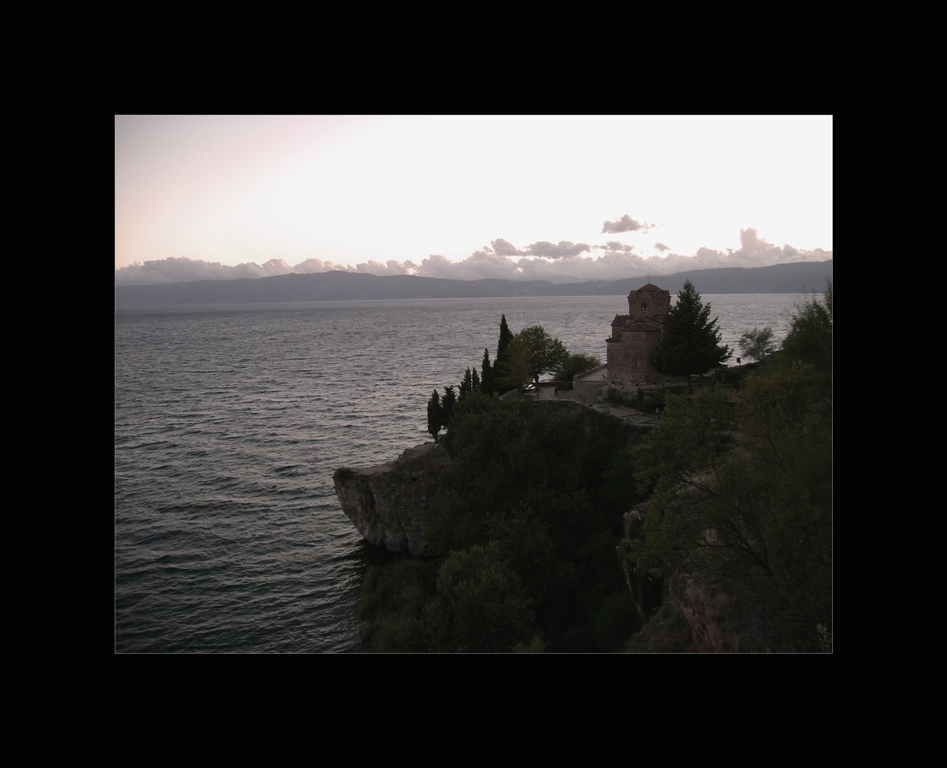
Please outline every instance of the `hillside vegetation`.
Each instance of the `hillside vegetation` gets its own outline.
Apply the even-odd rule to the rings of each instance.
[[[644,439],[619,421],[584,408],[578,412],[523,400],[504,400],[473,390],[453,404],[447,432],[441,439],[453,463],[441,476],[426,540],[437,557],[425,560],[402,557],[367,572],[361,608],[368,651],[461,652],[667,650],[699,650],[699,639],[673,604],[682,596],[681,582],[711,584],[729,598],[727,610],[717,613],[724,649],[746,651],[815,651],[832,649],[832,288],[800,307],[782,350],[758,364],[734,370],[691,398],[668,394],[660,427]],[[622,557],[633,578],[656,584],[664,598],[639,614],[622,570]],[[641,526],[625,538],[623,516],[647,501]],[[662,645],[660,629],[673,626],[674,639]]]
[[[731,598],[719,612],[716,645],[740,651],[830,651],[832,630],[832,284],[822,299],[812,298],[797,309],[792,327],[781,352],[748,369],[738,391],[719,384],[690,398],[668,395],[661,426],[637,452],[638,481],[653,488],[640,533],[622,544],[638,577],[666,579],[665,599],[703,582]]]

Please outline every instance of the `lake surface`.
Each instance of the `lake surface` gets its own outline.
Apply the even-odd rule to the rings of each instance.
[[[341,510],[332,485],[332,471],[341,466],[368,466],[393,459],[406,448],[431,440],[426,431],[426,405],[432,390],[459,384],[466,367],[480,367],[485,346],[494,358],[502,313],[514,333],[529,325],[541,325],[573,351],[603,358],[613,316],[627,312],[626,298],[618,297],[468,299],[344,302],[116,311],[115,320],[115,646],[117,652],[346,652],[359,650],[359,633],[355,613],[363,573],[373,554]],[[754,327],[771,326],[780,342],[788,329],[793,306],[805,296],[777,294],[703,295],[736,357],[740,334]]]

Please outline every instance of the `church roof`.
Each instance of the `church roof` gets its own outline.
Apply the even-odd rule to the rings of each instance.
[[[666,289],[662,289],[650,282],[636,290],[632,290],[629,294],[629,299],[633,294],[638,293],[645,292],[652,295],[657,294],[670,293]]]
[[[664,324],[659,320],[652,316],[640,318],[633,318],[625,325],[624,329],[631,331],[644,331],[661,330]]]

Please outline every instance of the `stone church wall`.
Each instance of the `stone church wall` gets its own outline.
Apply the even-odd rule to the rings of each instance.
[[[649,283],[640,289],[631,291],[628,296],[629,314],[616,317],[612,327],[612,337],[607,340],[606,349],[609,382],[620,382],[626,389],[640,383],[651,383],[660,381],[664,378],[655,370],[648,360],[649,354],[663,333],[663,321],[670,306],[670,292]]]
[[[651,383],[661,378],[651,365],[648,359],[651,350],[660,337],[660,331],[632,332],[625,331],[620,341],[612,340],[607,341],[607,363],[610,381],[620,381],[626,387],[630,387],[639,382]]]

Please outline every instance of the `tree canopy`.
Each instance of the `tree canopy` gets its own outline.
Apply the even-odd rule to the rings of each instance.
[[[367,577],[359,616],[366,624],[366,649],[378,651],[500,652],[520,651],[613,651],[640,623],[615,551],[621,540],[621,515],[641,498],[628,445],[639,434],[617,419],[592,411],[580,413],[520,399],[503,400],[473,392],[455,404],[450,427],[440,441],[452,461],[439,478],[424,535],[432,560],[373,567]]]
[[[430,399],[427,405],[427,430],[432,436],[437,443],[438,435],[443,424],[443,411],[441,406],[440,397],[436,389],[434,390]]]
[[[580,365],[586,360],[585,356],[573,356],[559,339],[552,337],[540,326],[529,326],[512,336],[504,346],[502,354],[498,353],[496,367],[498,388],[501,393],[523,385],[531,380],[538,383],[540,375],[547,373],[559,374],[566,369],[572,357],[579,358],[575,364]],[[501,324],[501,343],[503,337]]]
[[[703,389],[692,399],[668,394],[664,416],[636,457],[644,468],[636,474],[640,484],[654,488],[641,536],[625,542],[638,569],[649,575],[681,573],[696,569],[713,575],[714,583],[731,598],[730,625],[742,638],[741,650],[828,650],[831,646],[832,618],[832,405],[830,371],[824,358],[831,353],[831,294],[823,303],[813,300],[798,308],[788,337],[797,340],[746,377],[737,398],[721,387]],[[728,437],[735,426],[737,441]]]
[[[669,310],[665,318],[663,335],[650,354],[650,362],[661,374],[688,377],[705,373],[720,365],[732,355],[729,347],[721,344],[721,334],[717,326],[717,318],[710,320],[711,304],[705,304],[689,279],[678,294],[678,300]]]
[[[534,382],[538,383],[540,375],[557,371],[563,367],[570,357],[569,352],[558,338],[550,337],[541,326],[530,326],[522,329],[514,338],[515,342],[518,338],[522,341],[526,357],[526,364],[529,375]]]
[[[500,387],[500,392],[504,392],[523,386],[531,379],[531,368],[529,362],[529,351],[526,342],[523,338],[516,336],[510,341],[505,350],[503,358],[498,360],[497,366],[498,380]]]
[[[579,353],[575,353],[568,356],[563,362],[559,369],[555,371],[556,378],[560,383],[561,388],[571,389],[573,377],[597,367],[601,365],[601,361],[598,357]]]
[[[744,356],[749,357],[757,361],[761,361],[776,350],[776,346],[772,329],[768,327],[760,329],[754,327],[751,331],[745,332],[740,338],[739,343]]]
[[[816,296],[811,297],[796,310],[790,331],[782,345],[784,355],[791,359],[807,362],[824,374],[832,374],[833,326],[833,285],[829,283],[822,301]]]

